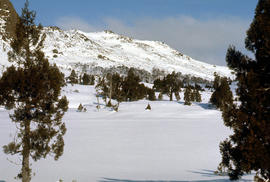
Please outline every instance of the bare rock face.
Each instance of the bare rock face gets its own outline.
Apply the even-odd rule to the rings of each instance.
[[[15,10],[12,4],[9,0],[0,0],[0,33],[2,36],[3,40],[16,38],[15,36],[16,24],[18,23],[19,19],[18,15]]]

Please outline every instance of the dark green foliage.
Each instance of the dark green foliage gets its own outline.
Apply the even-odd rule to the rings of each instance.
[[[143,85],[145,84],[141,84],[140,81],[139,77],[136,75],[132,69],[130,69],[126,78],[125,77],[122,83],[121,95],[125,102],[126,101],[134,101],[142,99],[146,97],[147,93],[147,88]]]
[[[173,93],[179,93],[181,90],[182,84],[181,80],[180,80],[175,72],[171,72],[173,73],[167,75],[163,80],[159,79],[155,80],[154,83],[153,90],[154,88],[156,92],[157,91],[164,93],[162,94],[167,94],[169,97],[171,102],[173,99]]]
[[[30,157],[35,161],[45,157],[49,154],[54,155],[55,161],[63,154],[64,146],[63,136],[66,131],[65,125],[62,121],[62,117],[68,108],[68,102],[65,96],[60,98],[61,89],[65,84],[64,76],[59,70],[56,65],[50,65],[41,49],[45,36],[40,36],[40,32],[41,26],[37,27],[34,25],[35,13],[28,10],[28,1],[26,1],[25,7],[22,11],[22,15],[16,29],[17,39],[14,39],[11,44],[13,50],[8,53],[10,59],[16,66],[9,67],[3,74],[0,80],[0,105],[3,105],[10,109],[14,109],[14,111],[10,116],[12,122],[16,123],[18,130],[14,140],[9,144],[4,147],[4,152],[13,155],[17,154],[22,156],[22,169],[18,177],[22,178],[22,182],[28,182],[31,180]],[[31,44],[35,49],[30,49]]]
[[[253,171],[257,171],[257,179],[260,178],[266,181],[270,179],[270,102],[270,18],[270,0],[259,0],[256,10],[254,19],[247,33],[246,44],[246,48],[255,54],[255,60],[253,60],[244,55],[233,47],[229,47],[226,59],[228,66],[236,72],[236,79],[238,83],[236,93],[239,99],[239,103],[230,105],[225,109],[223,111],[224,124],[232,129],[233,133],[229,138],[220,144],[220,149],[222,156],[222,160],[221,165],[227,167],[231,179],[238,179],[245,173]]]
[[[191,89],[190,94],[190,101],[194,102],[195,100],[195,93],[194,89]]]
[[[219,108],[222,110],[226,109],[228,106],[232,105],[233,100],[233,96],[229,86],[228,79],[225,77],[221,77],[217,75],[215,75],[215,78],[213,86],[214,87],[214,91],[210,99],[210,102],[218,108]]]
[[[113,74],[114,75],[108,74],[107,76],[100,79],[99,80],[96,86],[96,89],[99,94],[105,99],[103,100],[107,100],[107,98],[114,99],[120,102],[125,101],[134,101],[142,99],[148,97],[149,100],[155,100],[155,95],[152,89],[150,89],[144,86],[144,84],[140,83],[140,80],[138,76],[134,74],[134,73],[133,69],[130,69],[127,76],[126,77],[122,77],[118,74],[117,73]]]
[[[85,85],[89,85],[90,83],[90,75],[89,75],[85,73],[84,72],[82,79],[82,84]]]
[[[82,77],[82,84],[85,85],[94,85],[95,83],[95,77],[93,75],[89,75],[85,73],[84,73]]]
[[[73,84],[77,84],[78,82],[78,76],[74,70],[72,70],[70,76],[68,77],[69,83]]]
[[[191,96],[192,92],[191,94],[191,89],[192,88],[188,87],[186,89],[185,87],[184,98],[184,102],[185,100],[184,105],[191,105]]]
[[[153,89],[156,91],[161,92],[162,92],[162,91],[165,86],[165,82],[159,78],[155,80],[154,83]]]
[[[201,102],[202,101],[200,92],[198,92],[200,91],[196,89],[194,90],[195,98],[196,103],[197,102]]]
[[[157,100],[156,99],[155,93],[154,89],[148,88],[147,91],[148,100],[153,101]]]

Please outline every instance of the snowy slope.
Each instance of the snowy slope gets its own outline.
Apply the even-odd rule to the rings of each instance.
[[[165,71],[165,73],[169,73],[173,71],[180,72],[185,75],[187,74],[209,80],[213,80],[213,73],[216,72],[223,76],[231,76],[230,70],[226,67],[216,66],[197,61],[171,48],[167,45],[161,42],[155,41],[147,41],[137,40],[116,34],[110,31],[87,33],[77,30],[64,31],[54,28],[45,28],[44,32],[46,33],[47,37],[45,43],[44,50],[49,59],[56,63],[61,67],[67,69],[72,67],[72,65],[78,64],[88,65],[91,67],[101,67],[106,68],[114,66],[121,66],[132,67],[151,72],[155,68]],[[58,53],[54,53],[55,48]]]
[[[164,43],[156,41],[148,41],[138,40],[116,34],[110,31],[87,33],[77,30],[64,31],[55,27],[45,27],[43,31],[46,35],[46,38],[43,50],[48,58],[50,62],[56,63],[65,74],[69,74],[72,68],[81,73],[84,72],[88,72],[98,67],[105,68],[118,67],[123,66],[128,68],[132,67],[146,71],[151,74],[153,69],[158,69],[165,72],[165,74],[173,71],[180,72],[184,75],[188,75],[202,78],[208,80],[213,80],[213,75],[215,71],[222,76],[232,76],[230,70],[226,67],[212,65],[198,61],[173,49]],[[1,35],[0,35],[0,71],[3,70],[3,66],[8,66],[7,53],[10,49],[9,40],[4,40]],[[1,34],[5,31],[5,17],[0,17],[0,34]]]

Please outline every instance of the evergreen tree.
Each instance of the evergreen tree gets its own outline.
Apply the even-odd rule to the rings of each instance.
[[[254,19],[247,33],[246,44],[246,48],[256,55],[254,60],[244,55],[233,47],[229,47],[226,58],[228,66],[235,71],[238,89],[237,87],[236,93],[239,98],[239,102],[228,106],[223,111],[224,124],[232,129],[234,133],[226,140],[220,144],[220,149],[222,156],[222,160],[221,165],[228,168],[230,178],[235,180],[239,178],[245,173],[253,171],[257,172],[257,179],[260,178],[265,181],[270,181],[270,108],[270,51],[270,0],[259,0],[255,13]]]
[[[123,76],[122,78],[118,73],[116,73],[112,75],[112,99],[114,99],[118,101],[119,102],[123,101],[123,95],[121,93],[123,80]]]
[[[190,90],[190,101],[194,102],[195,100],[195,94],[196,94],[194,89]]]
[[[147,91],[148,99],[151,101],[155,101],[156,99],[155,93],[154,89],[148,88]]]
[[[134,70],[131,68],[128,72],[128,73],[127,77],[123,80],[122,85],[121,94],[125,101],[134,101],[145,98],[147,95],[147,88],[142,84],[140,84],[140,81],[139,76],[135,75]]]
[[[70,76],[68,77],[69,81],[69,83],[73,84],[77,84],[78,82],[78,77],[75,71],[76,70],[72,70]]]
[[[233,100],[233,96],[229,85],[228,80],[226,77],[222,77],[222,78],[217,75],[215,75],[214,85],[213,86],[215,90],[214,91],[210,99],[210,102],[218,108],[219,108],[222,110],[224,110],[226,106],[227,107],[232,104]]]
[[[90,75],[90,81],[89,85],[94,85],[95,83],[95,76],[94,75]]]
[[[153,81],[155,82],[153,83],[153,85],[154,83],[153,88],[155,91],[162,92],[162,91],[165,86],[164,85],[164,81],[163,81],[159,78]]]
[[[194,93],[195,91],[195,101],[197,102],[201,102],[202,101],[200,92],[198,91],[200,90],[195,89]]]
[[[185,100],[184,105],[191,105],[191,89],[192,88],[189,87],[185,88],[184,97],[184,102]]]
[[[77,111],[82,112],[84,108],[81,103],[80,104],[77,109]]]
[[[22,166],[20,174],[18,174],[18,178],[21,178],[23,182],[29,182],[31,179],[30,158],[36,161],[42,158],[46,158],[47,154],[54,155],[55,161],[63,154],[64,146],[63,136],[66,131],[65,125],[62,121],[62,117],[68,108],[68,100],[64,97],[60,98],[61,88],[65,83],[64,76],[59,70],[56,65],[50,65],[41,49],[46,35],[41,35],[41,26],[37,27],[34,23],[36,13],[28,10],[28,1],[26,1],[25,6],[22,10],[22,14],[16,28],[16,32],[17,38],[12,40],[11,46],[14,49],[8,53],[9,60],[15,63],[4,72],[0,80],[0,104],[14,110],[10,116],[11,120],[15,123],[18,130],[13,141],[7,145],[3,147],[5,154],[17,155],[22,156]]]
[[[163,80],[158,79],[154,81],[154,85],[153,88],[157,91],[159,91],[163,93],[163,94],[167,94],[169,97],[171,102],[173,99],[173,93],[179,93],[181,91],[182,81],[177,78],[177,74],[175,72],[171,72],[173,73],[167,75]]]
[[[85,85],[90,85],[91,78],[90,75],[89,75],[85,73],[84,72],[82,79],[82,84]],[[75,73],[75,72],[74,71],[74,73]],[[73,74],[73,76],[74,76],[74,75]]]

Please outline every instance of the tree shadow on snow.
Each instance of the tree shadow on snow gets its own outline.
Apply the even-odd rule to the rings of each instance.
[[[118,179],[104,178],[101,180],[97,182],[230,182],[230,180],[226,179],[221,179],[205,180],[197,180],[191,181],[193,180],[187,181],[172,181],[156,180],[132,180]],[[251,180],[245,180],[245,182],[251,182]]]
[[[105,178],[101,178],[103,179],[97,182],[232,182],[228,179],[216,179],[214,178],[220,177],[218,178],[222,177],[214,173],[214,171],[210,170],[203,169],[199,171],[188,171],[188,172],[196,174],[200,174],[201,175],[204,177],[210,177],[214,179],[205,180],[186,180],[188,181],[180,180],[139,180],[121,179]],[[245,182],[252,182],[252,180],[248,180],[242,179],[238,181]]]
[[[192,104],[197,105],[204,109],[209,110],[216,110],[215,106],[214,106],[210,103],[206,103],[192,102]],[[178,104],[180,104],[184,105],[184,102],[182,101],[177,101]]]
[[[188,170],[190,171],[187,171],[195,174],[199,174],[205,177],[209,177],[220,176],[214,173],[216,171],[203,169],[199,171]]]
[[[196,104],[204,109],[209,110],[216,110],[216,109],[212,104],[208,103],[196,103]]]

